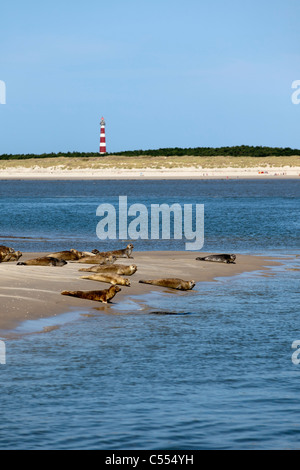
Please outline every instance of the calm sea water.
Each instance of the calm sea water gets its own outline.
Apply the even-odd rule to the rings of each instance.
[[[6,365],[0,365],[1,389],[0,449],[164,449],[298,449],[300,445],[300,415],[299,398],[300,366],[292,362],[292,343],[300,338],[299,303],[300,260],[299,255],[300,197],[300,183],[295,180],[257,181],[176,181],[110,182],[106,181],[74,182],[0,182],[0,242],[25,251],[47,251],[70,248],[89,249],[103,243],[96,238],[96,210],[99,203],[117,201],[119,195],[127,195],[129,201],[150,204],[160,202],[203,203],[205,207],[205,252],[229,252],[276,255],[282,262],[282,266],[274,267],[268,273],[256,272],[196,285],[192,295],[168,295],[155,291],[141,299],[148,309],[129,301],[113,314],[87,311],[66,313],[59,318],[20,325],[19,333],[29,333],[54,324],[61,324],[59,328],[46,333],[26,334],[14,339],[6,339]],[[182,242],[162,241],[155,244],[143,240],[135,242],[136,249],[183,249]]]
[[[96,235],[96,228],[100,218],[96,216],[97,207],[103,203],[113,204],[117,207],[120,194],[128,196],[128,205],[139,203],[149,205],[158,203],[205,204],[205,240],[204,251],[226,251],[252,252],[256,251],[280,252],[284,249],[296,251],[299,247],[300,210],[299,203],[300,182],[296,180],[282,181],[221,181],[64,181],[58,182],[38,181],[0,182],[0,201],[1,207],[0,230],[0,244],[10,243],[25,251],[48,251],[75,248],[85,250],[103,246]],[[184,242],[177,240],[157,240],[153,241],[142,240],[134,242],[137,250],[155,250],[184,249]],[[109,247],[121,244],[109,242]]]

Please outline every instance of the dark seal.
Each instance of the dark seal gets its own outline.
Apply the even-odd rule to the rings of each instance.
[[[211,255],[204,257],[200,257],[196,258],[196,260],[203,261],[214,262],[231,264],[235,264],[236,256],[235,254],[220,254],[216,255]]]
[[[61,267],[66,265],[68,263],[64,260],[55,258],[47,257],[39,257],[41,258],[32,259],[24,262],[20,262],[16,265],[23,266],[52,266]]]
[[[121,288],[118,286],[112,286],[108,289],[107,289],[99,291],[64,291],[60,294],[70,296],[93,301],[105,303],[105,304],[109,302],[114,298],[117,293],[121,291]]]

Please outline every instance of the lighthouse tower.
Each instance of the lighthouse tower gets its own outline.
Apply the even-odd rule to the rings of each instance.
[[[105,126],[105,121],[103,117],[101,118],[100,127],[100,148],[99,153],[101,154],[105,154],[106,152],[106,143]]]

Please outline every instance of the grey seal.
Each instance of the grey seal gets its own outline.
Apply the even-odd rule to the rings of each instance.
[[[159,286],[175,289],[180,290],[192,290],[195,285],[195,281],[194,280],[188,281],[176,278],[166,278],[166,279],[144,280],[140,280],[139,283],[141,283]]]
[[[85,272],[104,273],[113,273],[119,275],[132,275],[137,271],[137,267],[136,265],[132,265],[128,266],[117,264],[116,264],[109,266],[105,266],[97,265],[86,268],[79,269],[80,272]]]
[[[210,255],[205,257],[200,257],[196,258],[196,260],[203,261],[214,262],[231,264],[235,264],[236,256],[235,254],[218,254],[214,255]]]
[[[113,274],[105,273],[96,273],[98,274],[94,274],[83,276],[82,275],[81,279],[97,281],[102,282],[106,282],[115,285],[129,286],[131,285],[130,280],[121,276]]]
[[[0,246],[0,263],[4,262],[8,262],[17,261],[21,258],[22,254],[20,251],[16,251],[12,248],[4,246]]]
[[[97,255],[98,256],[105,256],[112,255],[117,257],[115,258],[134,258],[131,256],[134,246],[131,244],[130,244],[124,249],[116,250],[105,252],[100,252],[97,250],[92,250],[92,253]]]

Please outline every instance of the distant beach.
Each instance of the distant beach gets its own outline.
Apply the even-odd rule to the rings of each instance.
[[[195,157],[191,156],[173,157],[160,157],[142,156],[136,157],[104,156],[106,157],[80,158],[63,157],[51,158],[33,158],[21,160],[0,160],[0,179],[49,179],[53,180],[70,179],[155,179],[221,179],[256,178],[265,179],[284,178],[300,178],[300,156],[282,157]]]
[[[169,168],[155,169],[151,168],[129,169],[112,168],[108,169],[72,169],[68,170],[56,167],[51,167],[47,168],[37,167],[29,168],[18,167],[9,169],[0,170],[0,179],[49,179],[53,180],[70,179],[101,179],[105,180],[120,179],[141,179],[139,180],[148,179],[211,179],[252,179],[256,178],[263,179],[288,178],[300,178],[300,167],[289,168],[291,167],[263,168],[258,167],[254,168],[203,168],[187,167],[168,169]]]

